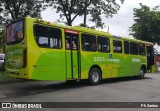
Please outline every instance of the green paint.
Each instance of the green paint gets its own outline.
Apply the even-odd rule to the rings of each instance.
[[[59,52],[51,52],[42,54],[41,55],[38,59],[37,63],[36,64],[36,68],[35,66],[32,74],[32,78],[31,76],[32,79],[45,80],[66,80],[66,69],[65,62],[66,64],[65,59],[65,53]]]

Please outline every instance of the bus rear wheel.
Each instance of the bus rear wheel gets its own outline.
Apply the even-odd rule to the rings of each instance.
[[[101,79],[101,73],[99,69],[97,68],[93,68],[90,70],[89,77],[89,83],[92,85],[96,85],[100,83]]]

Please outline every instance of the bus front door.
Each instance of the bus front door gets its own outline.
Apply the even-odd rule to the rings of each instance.
[[[65,39],[66,53],[65,52],[66,56],[66,70],[67,80],[77,79],[80,78],[79,69],[79,45],[78,34],[80,33],[73,31],[69,30],[65,30]]]
[[[148,45],[147,48],[147,70],[150,72],[152,72],[152,67],[154,64],[154,50],[152,45]]]

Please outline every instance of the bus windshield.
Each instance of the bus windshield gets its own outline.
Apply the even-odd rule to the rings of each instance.
[[[16,22],[8,26],[7,28],[6,41],[7,45],[15,44],[20,42],[23,38],[23,34],[24,36],[23,31],[23,21],[22,20],[17,22]]]

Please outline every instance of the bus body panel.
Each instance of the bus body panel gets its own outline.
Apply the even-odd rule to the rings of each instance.
[[[28,74],[27,76],[28,72],[27,65],[24,69],[23,66],[24,62],[23,58],[24,54],[24,48],[22,47],[15,47],[17,46],[8,48],[10,50],[6,50],[6,54],[7,52],[6,57],[6,74],[12,76],[12,77],[25,78],[29,78]]]
[[[112,75],[113,79],[115,77],[123,77],[124,76],[126,72],[122,71],[124,70],[123,63],[124,59],[123,61],[123,54],[114,54],[116,53],[112,54]]]
[[[128,57],[131,55],[127,54],[124,54],[124,59],[123,66],[124,72],[124,76],[131,76],[131,67],[130,69],[131,65],[130,67],[131,63],[130,65],[131,58]]]
[[[33,67],[32,77],[31,77],[32,79],[45,80],[65,80],[66,78],[65,72],[66,74],[65,67],[66,69],[65,64],[65,56],[64,52],[53,51],[51,52],[39,54],[42,56],[39,56],[38,60],[37,60],[36,64],[33,64],[34,65],[30,67]],[[32,62],[28,62],[32,64]],[[61,59],[58,58],[60,57]]]
[[[112,77],[111,73],[112,65],[111,59],[109,55],[111,54],[107,53],[109,54],[104,53],[90,52],[82,51],[81,54],[82,55],[81,58],[81,78],[83,79],[87,79],[89,75],[87,74],[89,74],[89,70],[90,70],[92,66],[99,66],[101,68],[102,74],[102,78],[110,78]]]
[[[20,24],[16,24],[16,21],[11,24],[7,26],[7,28],[6,35],[9,36],[5,39],[9,39],[8,38],[12,39],[12,40],[9,41],[14,41],[16,42],[20,40],[18,39],[22,36],[23,36],[18,43],[14,44],[7,45],[6,50],[6,59],[5,64],[6,74],[13,77],[22,78],[30,79],[30,76],[28,71],[27,60],[26,62],[27,56],[26,54],[27,50],[27,38],[25,37],[27,34],[25,30],[23,30],[27,28],[25,22],[26,24],[25,19],[21,19],[17,21],[17,23],[21,23]],[[13,34],[11,34],[15,32],[14,31],[14,29],[16,34],[17,32],[17,35],[15,39],[13,39]],[[23,26],[22,27],[19,25],[23,24]],[[18,28],[21,27],[22,29]],[[19,22],[24,22],[22,23]]]
[[[27,32],[29,35],[27,36],[28,40],[28,59],[29,69],[33,69],[31,70],[30,71],[31,79],[44,80],[66,80],[66,71],[65,63],[66,65],[65,57],[65,53],[64,48],[60,49],[44,48],[40,48],[37,44],[35,40],[34,33],[34,21],[36,20],[31,20],[29,19],[27,27]],[[63,36],[62,39],[63,41]],[[64,44],[63,45],[64,47]]]

